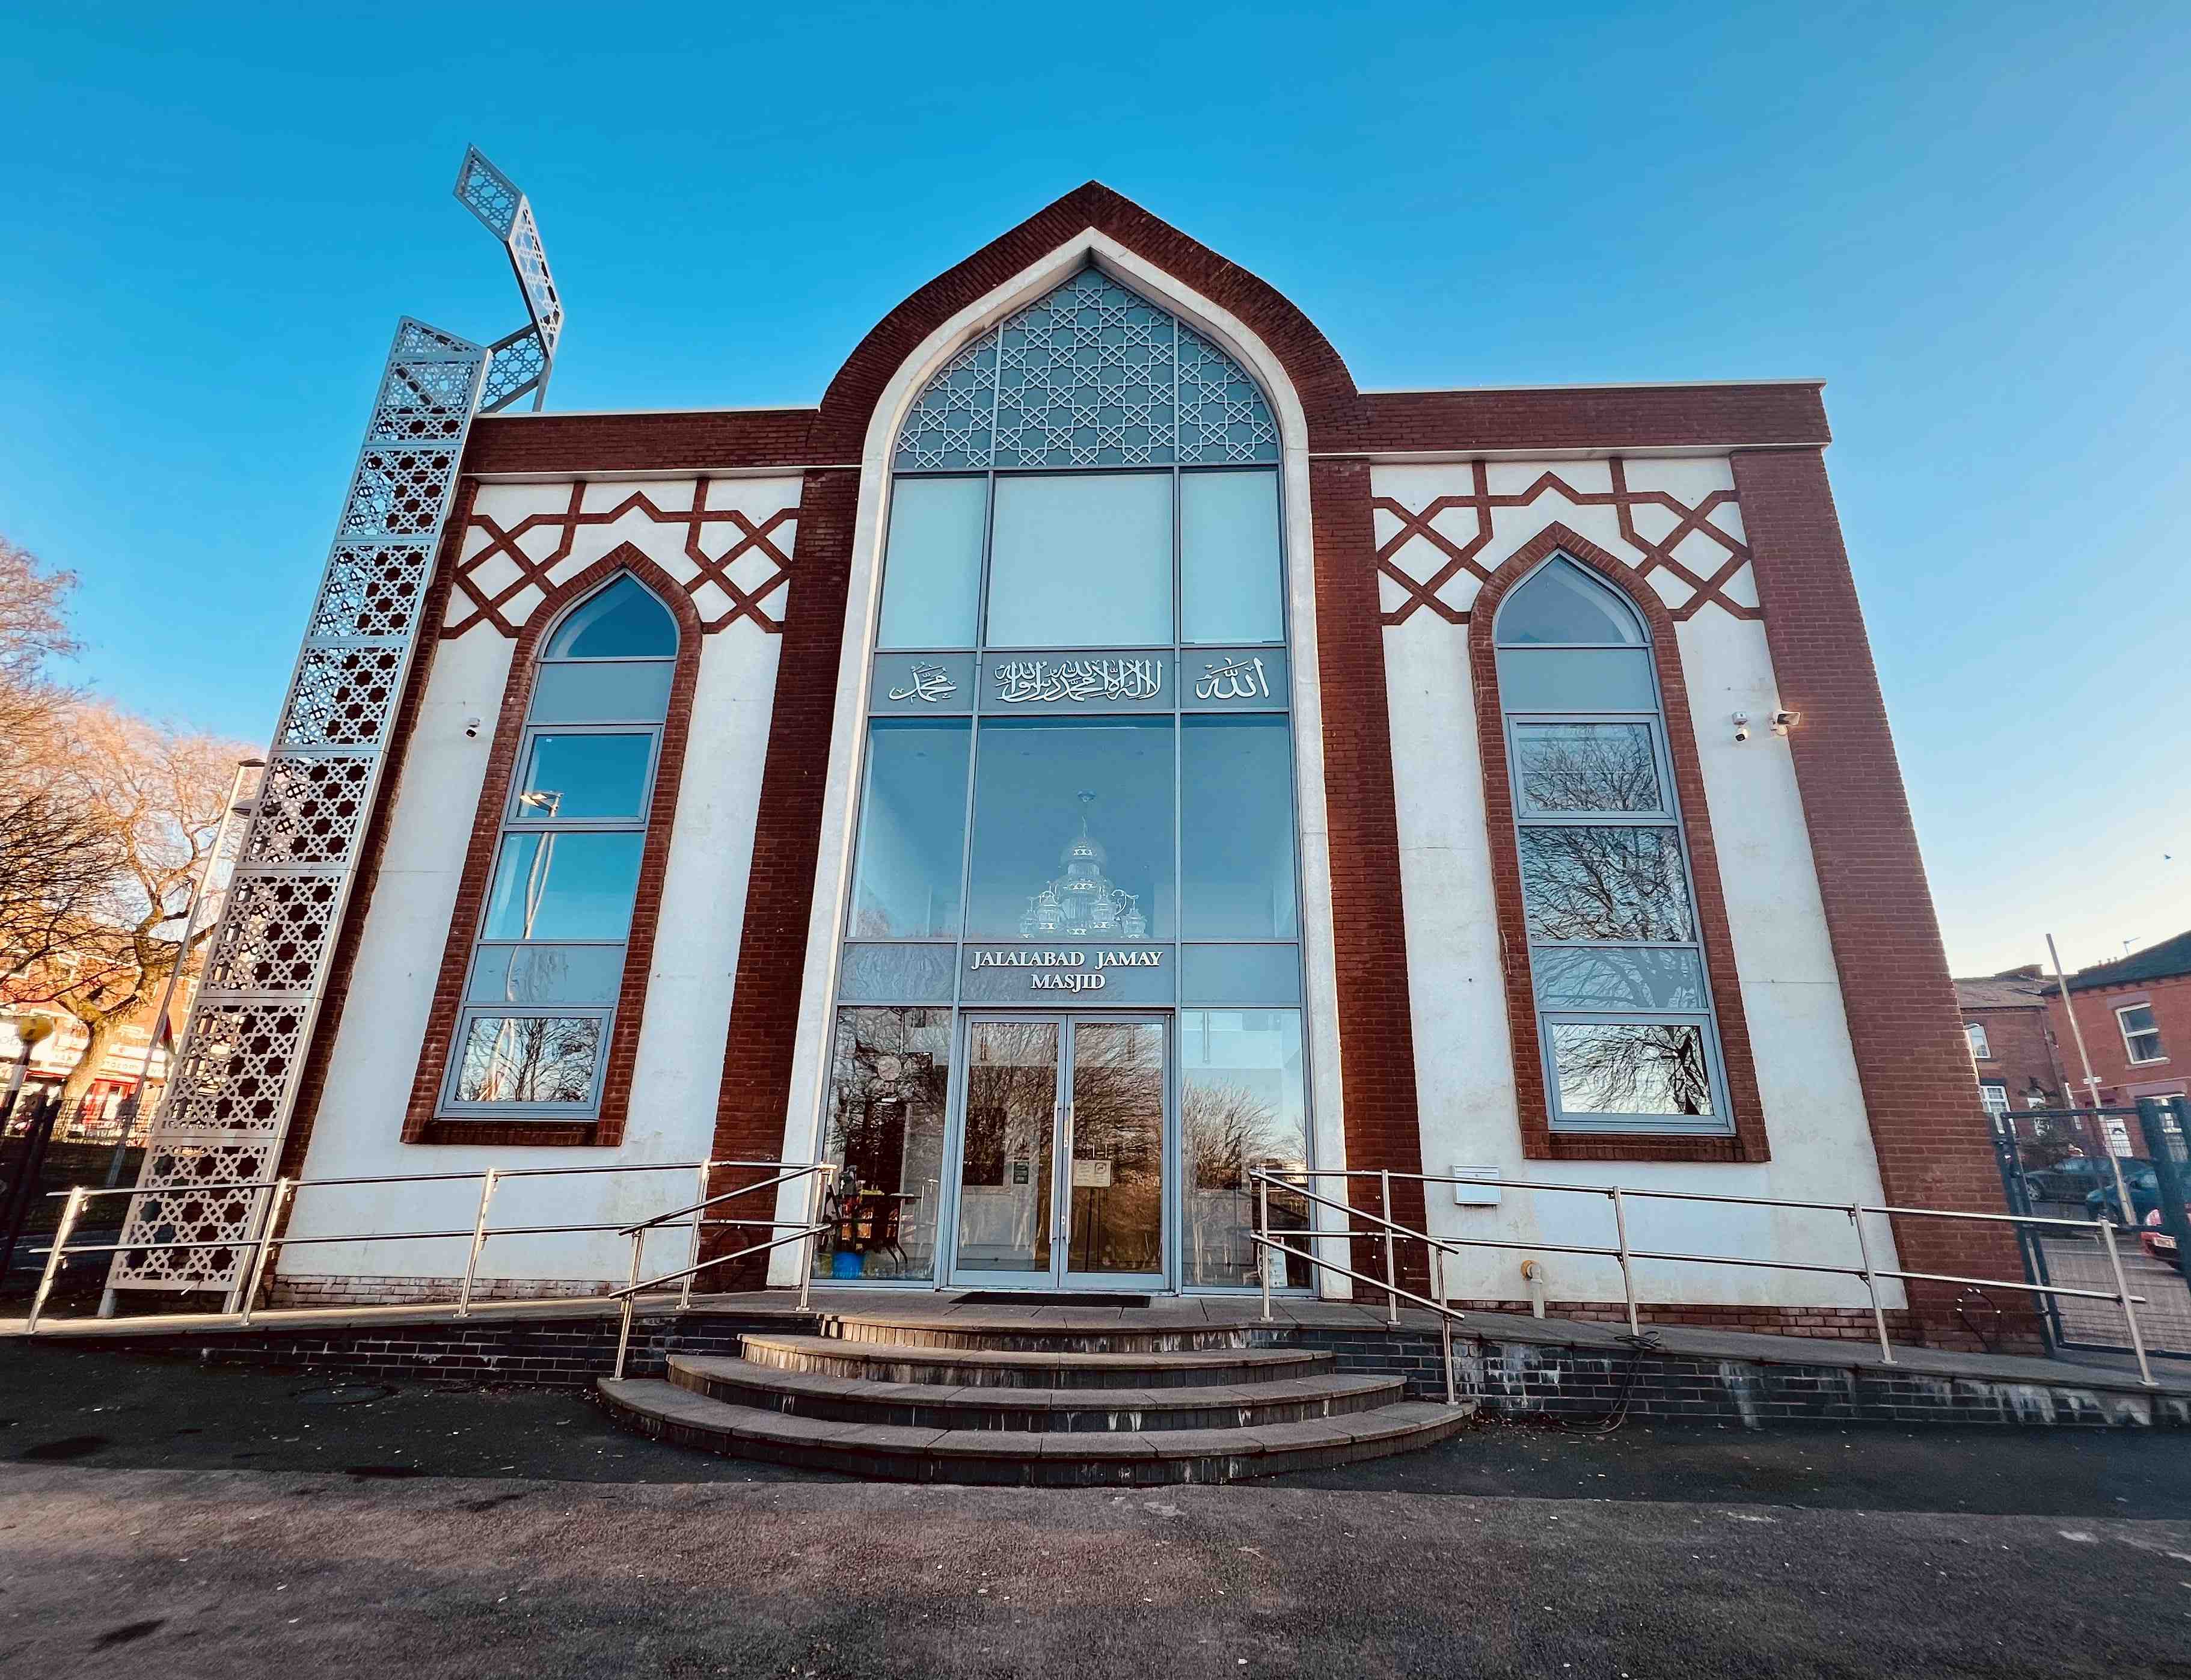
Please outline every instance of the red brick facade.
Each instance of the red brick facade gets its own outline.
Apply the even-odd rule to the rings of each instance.
[[[1780,696],[1802,719],[1789,740],[1885,1197],[1892,1204],[2003,1212],[2006,1202],[1821,452],[1794,449],[1737,453],[1733,468]],[[1896,1234],[1903,1269],[1969,1277],[2021,1278],[2023,1261],[2009,1227],[1929,1220],[1897,1221]],[[1910,1303],[1930,1334],[1949,1342],[1967,1339],[1954,1313],[1955,1285],[1911,1283]]]
[[[2099,1099],[2103,1105],[2131,1105],[2137,1097],[2182,1095],[2191,1084],[2191,973],[2086,988],[2077,975],[2069,977],[2070,999],[2092,1070],[2100,1080]],[[2159,1059],[2131,1060],[2118,1012],[2134,1005],[2149,1006],[2160,1038]],[[2049,1018],[2080,1104],[2090,1101],[2061,997],[2053,994],[2046,1000]]]
[[[2046,993],[2051,983],[2038,980],[2036,970],[1955,982],[1964,1025],[1983,1029],[1982,1041],[1973,1040],[1972,1056],[1981,1088],[1995,1087],[2009,1109],[2049,1108],[2066,1106],[2069,1091],[2062,1051],[2051,1022]]]

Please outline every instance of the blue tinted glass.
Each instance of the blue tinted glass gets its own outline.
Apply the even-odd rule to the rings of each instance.
[[[674,664],[667,659],[625,663],[543,664],[538,671],[528,717],[535,723],[655,721],[665,716]]]
[[[1591,1011],[1648,1011],[1701,1013],[1708,1007],[1701,960],[1697,951],[1619,946],[1583,947],[1533,945],[1530,956],[1539,1005],[1545,1010]]]
[[[1636,611],[1611,589],[1564,558],[1555,558],[1515,589],[1499,607],[1495,637],[1500,645],[1644,645],[1646,638]]]
[[[970,724],[966,720],[918,722],[879,720],[871,724],[866,787],[862,807],[850,932],[856,938],[901,938],[953,936],[958,931]]]
[[[1278,641],[1283,637],[1277,476],[1270,471],[1187,473],[1181,480],[1181,587],[1185,641],[1199,643]]]
[[[1158,645],[1172,641],[1172,481],[1169,475],[1082,474],[1004,478],[997,480],[986,641],[995,647],[1100,647]]]
[[[678,638],[675,621],[663,603],[628,575],[621,577],[579,605],[559,625],[541,657],[547,659],[613,658],[671,658],[677,652]]]
[[[980,940],[1164,939],[1170,937],[1173,903],[1174,726],[1169,717],[1083,722],[1010,720],[985,723],[980,731],[967,937]]]
[[[1182,935],[1188,938],[1291,938],[1297,931],[1289,722],[1283,715],[1189,717],[1181,739],[1181,829]]]
[[[980,478],[899,478],[892,483],[889,539],[886,551],[879,646],[884,648],[946,649],[974,646],[987,487]]]
[[[628,931],[644,840],[640,833],[512,833],[504,837],[497,866],[482,937],[490,940],[622,940]]]
[[[532,736],[526,766],[513,789],[510,817],[513,821],[635,818],[640,817],[652,743],[651,734],[540,734]]]
[[[918,1002],[949,1004],[953,996],[956,949],[955,946],[890,943],[866,944],[845,944],[839,973],[839,998],[844,1002]]]
[[[1642,649],[1501,648],[1496,653],[1502,706],[1509,712],[1556,711],[1650,711],[1658,709],[1648,651]]]
[[[483,947],[477,954],[466,996],[468,1003],[607,1005],[617,1001],[624,963],[624,947],[618,945],[510,945]]]
[[[1299,948],[1294,945],[1245,944],[1242,945],[1187,945],[1181,948],[1180,997],[1182,1002],[1298,1004],[1300,994]]]

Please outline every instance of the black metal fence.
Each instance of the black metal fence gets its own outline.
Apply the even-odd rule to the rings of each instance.
[[[2191,1149],[2187,1149],[2185,1100],[2171,1098],[2101,1108],[2012,1111],[1995,1116],[1995,1146],[2012,1212],[2057,1218],[2107,1220],[2112,1226],[2123,1271],[2133,1292],[2145,1297],[2136,1311],[2149,1353],[2191,1358],[2191,1288],[2183,1267],[2191,1252]],[[2053,1227],[2019,1232],[2029,1280],[2034,1284],[2112,1290],[2113,1266],[2100,1236]],[[2120,1316],[2106,1302],[2045,1296],[2047,1330],[2058,1347],[2092,1351],[2129,1352]]]

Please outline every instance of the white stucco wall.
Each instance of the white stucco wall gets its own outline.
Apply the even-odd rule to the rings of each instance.
[[[1676,630],[1773,1159],[1750,1164],[1528,1161],[1522,1154],[1465,626],[1385,578],[1386,650],[1425,1171],[1497,1170],[1506,1179],[1847,1202],[1882,1198],[1788,744],[1765,726],[1778,698],[1763,627],[1707,599]],[[1486,467],[1491,506],[1449,505],[1430,523],[1487,574],[1554,521],[1640,568],[1683,518],[1660,498],[1693,511],[1721,495],[1704,517],[1722,536],[1693,530],[1665,551],[1700,581],[1744,558],[1729,464],[1716,458],[1631,458],[1625,463],[1635,541],[1623,534],[1609,464],[1594,460],[1499,461]],[[1857,1254],[1844,1214],[1642,1200],[1628,1204],[1632,1247],[1854,1265]],[[1497,1207],[1455,1206],[1449,1187],[1431,1187],[1431,1228],[1458,1237],[1611,1244],[1611,1208],[1605,1198],[1505,1189]],[[1862,1307],[1868,1300],[1859,1282],[1814,1274],[1659,1262],[1637,1265],[1637,1290],[1644,1301]],[[1377,466],[1374,493],[1418,515],[1442,497],[1473,497],[1471,464]],[[1457,1298],[1522,1299],[1522,1252],[1478,1249],[1453,1264],[1447,1289]],[[1539,1255],[1550,1300],[1619,1300],[1619,1273],[1609,1261]],[[1404,519],[1380,507],[1376,530],[1390,565],[1423,584],[1453,563],[1454,553],[1408,529]],[[1661,565],[1645,581],[1677,612],[1696,598],[1697,584]],[[1433,595],[1452,614],[1465,614],[1481,581],[1465,564]],[[1745,563],[1720,585],[1721,599],[1752,609],[1757,601]],[[1875,1263],[1893,1264],[1884,1222],[1873,1221]],[[1732,713],[1753,719],[1751,740],[1735,743]]]
[[[397,794],[390,836],[303,1172],[309,1178],[698,1161],[709,1153],[729,1017],[781,638],[744,613],[704,637],[623,1140],[616,1149],[403,1144],[401,1135],[515,642],[486,623],[440,644]],[[569,552],[546,575],[551,588],[628,540],[689,589],[703,621],[720,618],[732,603],[684,551],[690,523],[657,516],[691,511],[693,480],[586,485],[582,510],[612,510],[638,494],[647,504],[610,524],[570,527]],[[691,1172],[629,1173],[508,1180],[496,1192],[490,1225],[629,1222],[692,1200]],[[344,1231],[469,1230],[477,1210],[477,1181],[304,1190],[290,1223],[292,1239]],[[422,1242],[293,1244],[282,1251],[279,1273],[287,1281],[330,1277],[448,1279],[464,1272],[469,1239]],[[629,1267],[629,1243],[602,1235],[498,1239],[486,1244],[481,1279],[623,1281]],[[798,499],[799,480],[782,477],[714,481],[705,507],[743,515],[703,526],[703,552],[715,558]],[[528,516],[568,510],[570,483],[483,486],[473,512],[509,531]],[[765,551],[740,557],[727,570],[743,589],[756,590],[776,566]],[[536,562],[554,554],[565,530],[546,522],[516,540]],[[500,555],[469,573],[482,595],[498,594],[517,572]],[[649,1271],[681,1265],[686,1234],[650,1244]],[[531,586],[498,609],[518,629],[543,595]],[[475,521],[460,551],[468,563],[490,546],[493,536]],[[463,623],[477,598],[458,590],[444,622]],[[779,584],[761,604],[780,618],[785,589]],[[772,541],[788,554],[792,524],[779,520]],[[464,733],[471,717],[483,720],[476,739]]]

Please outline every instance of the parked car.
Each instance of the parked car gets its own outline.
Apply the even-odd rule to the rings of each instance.
[[[2135,1218],[2125,1218],[2113,1174],[2108,1172],[2084,1198],[2088,1217],[2108,1219],[2120,1225],[2132,1225],[2148,1211],[2159,1206],[2157,1170],[2150,1161],[2138,1159],[2126,1159],[2121,1161],[2123,1182],[2130,1190]]]
[[[2113,1170],[2105,1155],[2067,1157],[2047,1167],[2025,1169],[2023,1178],[2030,1200],[2081,1204],[2097,1190],[2113,1184]],[[2126,1178],[2140,1169],[2149,1177],[2154,1170],[2149,1161],[2133,1157],[2123,1159]]]

